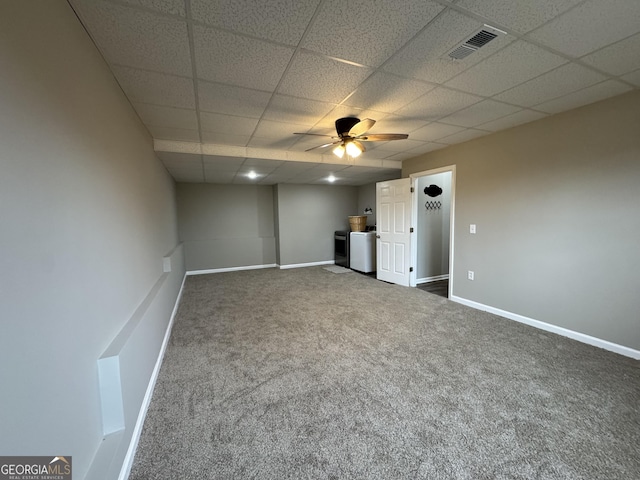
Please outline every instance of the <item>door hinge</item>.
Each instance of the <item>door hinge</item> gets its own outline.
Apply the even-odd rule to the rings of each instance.
[[[410,190],[411,193],[414,193],[414,187],[411,187]]]
[[[410,227],[410,233],[413,233],[414,232],[414,228],[412,227]]]
[[[413,272],[413,267],[410,267],[409,271],[412,272]]]

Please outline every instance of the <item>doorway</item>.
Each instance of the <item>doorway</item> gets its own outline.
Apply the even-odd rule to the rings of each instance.
[[[415,240],[411,245],[411,264],[416,266],[412,270],[410,285],[444,296],[450,297],[453,289],[451,274],[453,267],[453,237],[455,194],[455,165],[442,168],[410,174],[411,184],[415,193],[412,197],[412,223],[415,227]]]

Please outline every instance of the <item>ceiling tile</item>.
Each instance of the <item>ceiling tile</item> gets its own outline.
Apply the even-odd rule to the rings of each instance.
[[[548,115],[530,110],[522,110],[520,111],[496,120],[478,125],[478,127],[484,130],[495,131],[502,130],[533,121],[546,117]]]
[[[250,139],[250,135],[229,134],[225,133],[217,132],[202,131],[201,135],[203,143],[209,143],[221,145],[241,146],[246,147]]]
[[[441,119],[440,122],[467,127],[473,127],[478,125],[519,111],[522,108],[490,100],[483,101],[461,110]]]
[[[422,32],[384,65],[383,69],[407,77],[419,79],[437,83],[445,82],[480,61],[486,58],[514,40],[513,36],[501,35],[476,52],[462,60],[454,61],[448,57],[448,53],[482,27],[484,23],[452,10],[447,10],[437,18]]]
[[[613,75],[622,75],[640,67],[640,34],[636,34],[626,39],[611,45],[582,58],[584,62]]]
[[[323,56],[306,52],[299,52],[294,59],[279,88],[279,93],[287,94],[299,97],[333,103],[339,103],[348,95],[371,73],[369,69],[348,64],[327,58]]]
[[[463,131],[443,138],[438,140],[440,143],[449,144],[455,144],[460,143],[489,134],[490,132],[474,129],[468,129]]]
[[[200,112],[201,129],[208,132],[238,135],[243,135],[250,136],[254,131],[258,122],[258,120],[254,118],[240,117],[229,115],[219,114],[207,112]]]
[[[183,141],[190,142],[200,142],[200,136],[199,131],[185,129],[161,127],[150,125],[146,125],[154,139]]]
[[[327,103],[276,94],[273,97],[262,118],[284,122],[311,125],[316,123],[336,106],[332,103]]]
[[[610,80],[601,83],[550,101],[536,106],[534,109],[549,113],[557,113],[575,108],[630,91],[632,88],[618,81]]]
[[[107,60],[111,63],[177,75],[192,76],[192,71],[186,22],[160,15],[127,7],[91,0],[75,0],[74,5],[83,21],[87,24],[89,31]]]
[[[613,1],[589,0],[584,3],[565,13],[529,34],[531,38],[558,51],[574,57],[579,57],[618,41],[640,31],[640,2],[636,0],[619,0]]]
[[[135,6],[139,6],[159,11],[167,14],[185,16],[185,11],[184,0],[122,0],[120,1]]]
[[[427,142],[423,146],[406,151],[413,156],[421,155],[422,154],[441,149],[447,147],[448,145],[442,143],[432,142]]]
[[[400,110],[396,113],[403,116],[423,118],[426,122],[435,120],[478,102],[483,99],[477,96],[452,90],[444,87],[438,87]]]
[[[283,150],[287,150],[298,140],[295,138],[276,138],[272,137],[270,138],[266,138],[258,137],[253,135],[247,145],[248,147],[263,148]]]
[[[352,0],[348,2],[341,0],[329,0],[322,4],[322,9],[304,38],[302,47],[331,56],[370,66],[379,66],[441,11],[445,7],[429,0],[379,0],[373,4],[368,0]]]
[[[271,93],[239,87],[231,86],[222,84],[199,81],[198,86],[199,107],[201,111],[226,114],[254,118],[259,118],[262,116],[271,96]]]
[[[206,183],[223,184],[227,184],[232,182],[236,176],[235,172],[223,172],[212,169],[205,167],[204,174],[204,180]]]
[[[201,79],[230,84],[237,86],[267,91],[273,91],[277,85],[294,52],[292,48],[276,45],[259,40],[240,36],[224,31],[194,25],[194,47],[197,66],[197,75]]]
[[[255,137],[268,138],[289,138],[293,140],[295,139],[294,132],[306,132],[310,127],[310,125],[298,124],[282,122],[278,122],[269,120],[261,120],[258,124],[255,133]]]
[[[257,158],[246,158],[242,166],[258,166],[266,168],[274,169],[283,165],[286,161],[278,160],[273,160]]]
[[[424,141],[433,141],[464,130],[466,128],[460,126],[450,125],[435,122],[427,125],[411,133],[411,138],[415,140]]]
[[[234,157],[210,155],[202,155],[202,161],[204,166],[209,169],[214,170],[218,170],[222,172],[235,172],[243,165],[245,161],[245,157]]]
[[[621,78],[626,81],[631,83],[639,87],[640,87],[640,69],[621,77]]]
[[[169,107],[138,103],[133,103],[134,108],[145,124],[151,126],[191,130],[197,130],[198,126],[196,114],[195,110]]]
[[[392,133],[409,134],[409,138],[413,138],[412,132],[424,126],[427,122],[421,118],[417,119],[416,118],[390,114],[386,116],[375,124],[368,132],[372,134]]]
[[[194,19],[210,25],[269,40],[296,46],[300,40],[317,7],[319,0],[306,1],[292,0],[276,0],[262,1],[240,0],[191,0],[191,14]]]
[[[195,109],[193,80],[190,78],[152,72],[126,67],[116,67],[112,68],[116,77],[130,101],[183,108]]]
[[[554,70],[529,81],[521,84],[494,97],[495,99],[528,107],[542,103],[549,100],[581,89],[605,80],[605,76],[590,69],[574,63],[570,63],[562,66]]]
[[[405,140],[397,141],[382,142],[378,144],[377,149],[383,151],[398,152],[415,148],[422,147],[425,143],[420,141],[409,139]]]
[[[543,24],[577,4],[583,0],[521,0],[517,1],[511,0],[484,0],[480,2],[476,0],[458,0],[455,6],[465,8],[485,18],[490,24],[492,20],[502,26],[506,26],[520,33],[525,33]]]
[[[377,72],[358,87],[354,94],[349,97],[344,103],[347,105],[354,106],[364,109],[370,109],[383,112],[393,112],[408,104],[417,98],[435,88],[435,85],[425,83],[413,80],[407,80],[385,72]]]
[[[446,83],[447,86],[480,95],[491,96],[513,87],[563,64],[567,61],[561,57],[548,52],[532,44],[522,41],[516,41],[481,63],[477,64]]]

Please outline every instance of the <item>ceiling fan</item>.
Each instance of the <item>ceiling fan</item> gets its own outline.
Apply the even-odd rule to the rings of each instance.
[[[387,133],[373,134],[366,134],[367,131],[372,128],[376,121],[368,118],[363,120],[355,117],[338,118],[335,122],[337,136],[307,133],[293,133],[300,135],[309,135],[330,137],[335,141],[307,149],[306,151],[328,147],[334,145],[333,153],[342,159],[345,152],[350,156],[355,158],[366,150],[362,142],[375,141],[385,141],[407,139],[409,134],[391,134]]]

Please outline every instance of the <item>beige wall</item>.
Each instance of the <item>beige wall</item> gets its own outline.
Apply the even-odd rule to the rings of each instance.
[[[103,440],[97,361],[137,310],[146,298],[155,315],[138,320],[136,331],[145,330],[132,347],[126,369],[121,371],[126,429],[111,450],[106,469],[91,478],[117,478],[149,380],[160,349],[183,274],[176,261],[171,277],[172,292],[147,297],[168,274],[163,273],[163,257],[176,248],[177,233],[174,183],[154,153],[150,137],[68,4],[62,1],[12,2],[0,2],[0,289],[1,318],[0,323],[0,452],[4,455],[53,455],[60,452],[73,457],[73,478],[84,479]]]
[[[459,297],[635,349],[640,349],[640,250],[638,241],[640,234],[640,92],[634,92],[431,153],[420,158],[403,161],[403,176],[441,166],[456,165],[455,247],[454,253],[453,294]],[[468,234],[470,223],[477,224],[477,235]],[[475,271],[475,281],[466,280],[467,270]]]
[[[276,249],[274,231],[273,187],[254,185],[226,185],[179,183],[176,189],[178,211],[180,240],[184,243],[186,267],[188,271],[250,266],[271,265],[276,263]]]
[[[278,189],[278,232],[280,251],[280,265],[284,266],[318,262],[331,262],[334,258],[334,231],[345,230],[349,228],[348,215],[357,215],[358,203],[358,187],[329,185],[307,185],[279,184]]]

